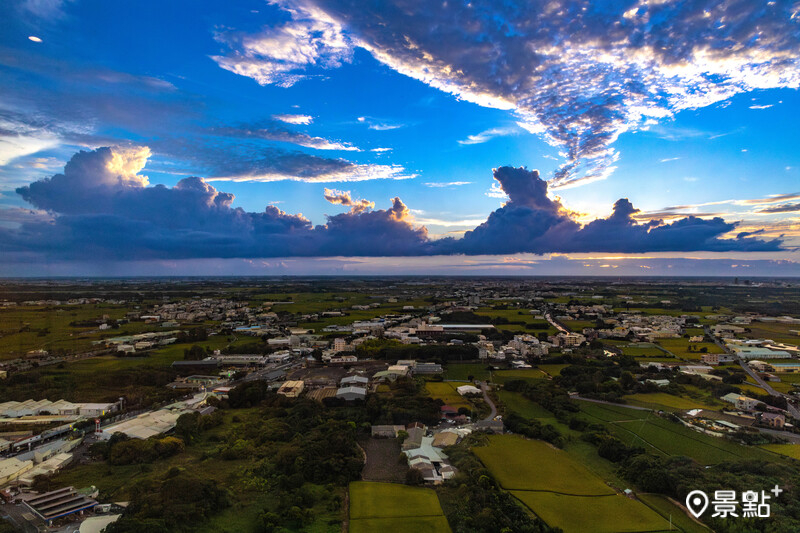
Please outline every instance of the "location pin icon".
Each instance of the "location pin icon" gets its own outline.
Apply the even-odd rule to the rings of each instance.
[[[695,518],[699,518],[705,511],[708,508],[709,502],[708,496],[701,490],[694,490],[687,495],[686,500],[686,505],[689,510],[694,516]]]

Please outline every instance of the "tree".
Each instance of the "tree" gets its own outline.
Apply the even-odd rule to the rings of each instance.
[[[190,349],[184,349],[184,360],[201,360],[205,358],[207,354],[205,350],[201,346],[197,345],[193,345]]]

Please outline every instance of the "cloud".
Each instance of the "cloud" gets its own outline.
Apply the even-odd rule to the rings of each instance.
[[[540,178],[538,171],[529,171],[524,168],[501,167],[493,171],[500,190],[507,195],[508,201],[500,208],[491,213],[486,221],[471,231],[467,231],[461,240],[443,239],[436,244],[451,253],[481,254],[532,253],[572,253],[593,251],[627,253],[637,253],[663,251],[774,251],[780,249],[780,240],[765,241],[742,235],[732,238],[723,238],[737,227],[737,223],[729,223],[718,217],[707,220],[691,215],[676,219],[669,224],[653,219],[641,223],[635,218],[639,211],[625,198],[617,201],[610,217],[598,219],[581,226],[559,200],[548,197],[548,183]]]
[[[313,117],[308,115],[290,114],[277,114],[272,116],[272,118],[279,121],[290,124],[299,125],[309,125],[313,121]]]
[[[280,126],[266,124],[268,125],[246,125],[238,127],[223,127],[214,129],[213,133],[224,136],[265,140],[289,143],[308,148],[320,150],[357,151],[362,151],[358,148],[348,143],[328,140],[320,137],[314,137],[303,133],[295,132]]]
[[[491,128],[474,135],[470,135],[465,139],[457,141],[460,145],[471,145],[484,143],[496,137],[511,135],[515,135],[519,133],[519,130],[512,128]]]
[[[800,203],[796,203],[794,204],[782,204],[764,208],[756,212],[760,213],[781,213],[796,212],[800,212]]]
[[[354,255],[428,255],[427,230],[415,226],[407,208],[399,198],[393,198],[390,209],[370,210],[372,203],[350,199],[352,211],[329,217],[325,224],[314,226],[301,214],[293,215],[268,204],[262,212],[249,212],[233,207],[234,195],[220,191],[199,177],[183,178],[172,188],[161,185],[148,186],[148,179],[140,174],[146,162],[147,149],[106,148],[74,154],[62,173],[17,189],[18,193],[32,205],[51,214],[50,218],[35,217],[24,219],[19,228],[0,229],[0,247],[7,261],[53,259],[136,260],[202,257],[272,257]],[[344,202],[344,193],[340,193],[337,201]]]
[[[769,88],[798,88],[800,80],[796,59],[800,51],[794,5],[789,2],[756,3],[743,1],[654,2],[643,0],[606,5],[540,0],[520,4],[405,1],[365,3],[354,0],[277,0],[292,20],[250,36],[230,31],[217,37],[232,49],[226,56],[216,58],[222,67],[266,83],[288,86],[322,69],[330,69],[352,60],[353,49],[360,46],[393,70],[477,105],[513,111],[520,123],[562,149],[566,161],[554,174],[554,186],[571,182],[584,183],[608,177],[618,156],[613,146],[619,135],[668,120],[680,111],[718,104],[740,93]]]
[[[447,188],[466,185],[470,184],[473,182],[461,181],[455,181],[451,182],[432,182],[424,183],[424,186],[432,188]]]
[[[773,107],[773,104],[769,104],[767,105],[753,105],[749,106],[749,109],[756,110],[760,110],[767,109]]]
[[[680,157],[671,157],[673,158],[668,158],[660,159],[659,162],[662,163],[674,161],[679,160],[682,158]]]
[[[324,188],[324,198],[329,202],[333,204],[339,204],[344,206],[351,207],[351,213],[361,213],[375,207],[375,203],[364,199],[357,200],[353,200],[349,191],[339,191],[339,190]]]
[[[706,220],[691,215],[666,224],[661,220],[637,221],[638,210],[626,199],[618,199],[610,216],[581,225],[559,200],[548,197],[548,184],[535,172],[523,168],[501,167],[494,170],[494,178],[509,200],[461,238],[433,239],[397,196],[388,209],[374,209],[373,202],[353,199],[349,191],[324,189],[327,201],[352,208],[348,212],[326,217],[326,223],[314,226],[303,214],[292,214],[268,204],[262,212],[249,212],[234,206],[235,195],[219,190],[201,177],[184,177],[174,186],[152,185],[142,173],[151,152],[147,147],[108,147],[75,153],[61,173],[17,189],[17,193],[38,211],[6,213],[7,224],[0,224],[0,251],[7,262],[36,262],[55,260],[106,260],[111,261],[204,258],[254,258],[287,257],[475,255],[489,254],[606,252],[639,253],[653,251],[780,251],[781,239],[767,240],[755,230],[739,229],[738,235],[728,237],[738,226],[718,218]]]
[[[217,33],[214,38],[228,49],[225,55],[212,56],[219,66],[234,73],[255,79],[259,84],[289,87],[310,76],[304,72],[308,67],[328,69],[338,67],[353,60],[353,43],[343,32],[341,26],[323,11],[312,6],[296,8],[285,5],[285,9],[291,14],[291,20],[281,25],[266,29],[258,35],[248,35],[242,32],[226,31]]]

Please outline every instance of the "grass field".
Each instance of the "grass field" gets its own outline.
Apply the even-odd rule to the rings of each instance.
[[[671,338],[659,339],[659,344],[664,348],[672,353],[676,356],[681,358],[693,360],[700,360],[704,352],[700,352],[703,348],[707,351],[704,353],[723,353],[722,349],[714,343],[709,342],[693,343],[689,343],[689,339],[682,338]],[[691,345],[692,351],[688,350]]]
[[[520,322],[523,324],[496,324],[497,329],[531,334],[536,335],[541,332],[547,332],[549,336],[557,333],[557,329],[551,326],[546,320],[536,319],[528,310],[510,309],[505,310],[499,309],[481,308],[476,311],[477,315],[485,317],[489,320],[499,318],[503,318],[511,322]],[[528,324],[532,325],[545,326],[537,329],[526,327]]]
[[[627,395],[624,397],[630,404],[659,410],[670,411],[680,411],[698,408],[709,408],[714,409],[715,405],[688,398],[681,397],[666,393],[658,392],[653,393],[642,393]]]
[[[667,520],[671,519],[672,525],[685,533],[709,533],[709,529],[691,519],[684,511],[669,500],[666,496],[659,494],[637,494],[638,498],[646,505],[654,510]]]
[[[432,398],[442,400],[445,404],[457,409],[461,407],[471,408],[472,406],[468,400],[460,395],[456,389],[461,384],[448,382],[434,382],[428,381],[424,386]]]
[[[565,364],[545,364],[543,365],[538,365],[538,368],[551,376],[561,375],[560,374],[562,370],[571,365]]]
[[[489,379],[490,374],[485,364],[475,363],[473,364],[447,363],[444,374],[444,378],[448,380],[458,380],[467,381],[469,376],[473,376],[473,379],[484,381]]]
[[[349,487],[350,501],[350,533],[382,531],[411,531],[423,533],[447,533],[451,531],[440,505],[436,492],[430,489],[397,484],[366,482],[352,482]]]
[[[661,418],[652,413],[611,406],[581,402],[581,411],[591,421],[604,422],[611,433],[628,445],[644,447],[647,452],[663,456],[688,456],[702,464],[707,465],[741,459],[754,459],[775,460],[775,456],[756,447],[743,446],[732,441],[703,434],[679,424]]]
[[[579,463],[571,458],[566,452],[557,449],[542,441],[528,440],[512,435],[494,435],[489,438],[489,446],[475,447],[473,451],[506,490],[542,490],[577,495],[598,495],[615,493],[604,482]]]
[[[553,414],[536,403],[529,400],[520,393],[500,390],[496,393],[506,409],[514,412],[526,418],[533,419],[552,418]]]
[[[515,380],[536,381],[547,378],[547,375],[539,369],[518,369],[516,370],[500,370],[493,372],[492,377],[493,382],[500,384],[502,384],[510,380]]]
[[[551,492],[512,491],[513,495],[531,509],[544,521],[549,525],[561,528],[566,533],[575,533],[591,531],[595,533],[629,533],[669,531],[669,522],[656,512],[641,502],[630,499],[618,494],[602,496],[575,496],[559,494]]]
[[[800,460],[800,445],[796,444],[769,444],[767,445],[762,445],[761,448],[771,452],[786,456],[795,459]]]

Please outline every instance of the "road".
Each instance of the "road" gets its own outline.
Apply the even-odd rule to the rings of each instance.
[[[554,327],[561,332],[566,333],[570,333],[570,331],[560,324],[554,319],[553,319],[548,311],[544,315],[545,319]]]
[[[486,421],[490,421],[495,418],[497,414],[497,410],[495,405],[488,395],[488,387],[486,382],[480,382],[480,387],[482,391],[484,400],[490,407],[491,411],[487,418],[482,419]]]

